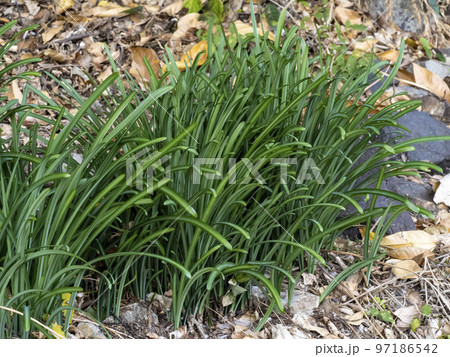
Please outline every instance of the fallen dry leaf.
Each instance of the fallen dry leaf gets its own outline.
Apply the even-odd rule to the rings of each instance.
[[[150,48],[138,47],[131,47],[131,57],[132,63],[131,67],[130,72],[138,81],[150,82],[151,76],[146,67],[144,61],[144,57],[146,57],[152,68],[157,77],[159,77],[160,67],[158,58],[154,50]]]
[[[174,16],[177,14],[183,9],[183,5],[184,1],[177,1],[165,7],[160,11],[163,12],[164,12],[169,15]]]
[[[65,55],[55,50],[47,49],[43,51],[44,56],[50,57],[53,60],[59,63],[64,63],[68,61],[70,59]]]
[[[450,174],[448,174],[441,179],[437,188],[434,196],[433,201],[438,204],[443,202],[446,206],[450,206]]]
[[[178,22],[177,29],[172,36],[172,40],[180,40],[186,37],[189,31],[199,29],[205,27],[206,23],[199,21],[200,14],[196,13],[190,13],[180,18]]]
[[[364,315],[365,314],[361,311],[358,312],[345,318],[349,324],[353,325],[358,326],[363,322]]]
[[[362,41],[358,41],[354,43],[354,49],[364,52],[372,52],[372,48],[377,42],[378,41],[374,38],[369,38]]]
[[[8,87],[9,91],[5,93],[9,100],[13,100],[16,99],[20,101],[18,102],[22,102],[23,96],[23,94],[19,87],[17,78],[16,80],[12,81]]]
[[[398,60],[399,52],[396,50],[391,49],[391,50],[386,51],[378,55],[378,58],[382,61],[386,61],[395,62]]]
[[[337,4],[341,7],[345,8],[352,7],[354,5],[353,2],[346,0],[336,0]]]
[[[55,3],[57,3],[57,13],[60,14],[70,9],[74,6],[74,0],[59,0]]]
[[[121,17],[126,16],[129,14],[123,12],[130,9],[130,7],[125,7],[118,5],[118,4],[106,1],[102,1],[100,2],[99,2],[98,6],[93,8],[90,12],[89,15],[97,17]]]
[[[237,31],[240,35],[244,36],[248,34],[253,34],[253,28],[251,25],[244,23],[241,21],[234,22]],[[272,32],[268,31],[264,31],[269,33],[268,34],[268,39],[272,41],[275,41],[275,36]],[[258,35],[263,36],[264,36],[264,34],[262,30],[260,25],[257,25],[257,31]]]
[[[396,75],[398,79],[399,79],[401,83],[402,81],[408,84],[413,84],[415,83],[415,79],[414,74],[411,73],[403,69],[399,69]]]
[[[360,15],[355,11],[345,8],[341,6],[337,6],[334,10],[337,18],[344,26],[348,20],[351,25],[357,24],[361,24],[362,23]]]
[[[54,21],[56,22],[52,23],[51,27],[46,30],[42,35],[43,44],[47,43],[48,42],[52,39],[61,31],[64,26],[64,21]]]
[[[394,315],[398,317],[399,320],[396,322],[397,327],[402,328],[410,328],[411,322],[412,322],[414,318],[418,318],[420,315],[420,311],[414,306],[406,306],[408,307],[404,307],[400,308],[394,312]]]
[[[428,70],[416,64],[413,64],[415,83],[420,86],[428,90],[440,98],[445,98],[450,103],[450,89],[446,83],[439,76]]]
[[[447,228],[448,232],[450,232],[450,213],[449,211],[441,209],[436,216],[437,220],[437,223]]]
[[[396,277],[400,279],[413,279],[417,277],[416,273],[422,271],[422,270],[417,263],[413,260],[401,260],[395,264],[393,268],[393,272]]]
[[[429,260],[435,256],[430,250],[422,248],[416,247],[403,247],[389,250],[388,254],[392,257],[397,259],[406,260],[414,260],[418,265],[422,265],[422,264],[426,256]]]
[[[112,68],[113,67],[109,66],[97,77],[97,81],[102,82],[108,77],[112,74]]]
[[[105,43],[101,42],[95,42],[90,44],[87,48],[87,52],[92,56],[92,61],[94,65],[98,66],[102,63],[108,60],[108,59],[104,50],[105,48]]]
[[[423,248],[432,251],[435,246],[434,240],[432,239],[431,235],[423,231],[407,231],[403,232],[400,232],[384,237],[381,242],[381,246],[389,249],[393,249],[407,247],[412,247]]]
[[[25,5],[30,15],[34,17],[35,16],[38,14],[41,8],[38,2],[33,0],[25,0]],[[23,2],[22,3],[23,5]]]
[[[180,71],[186,71],[186,64],[190,68],[197,55],[200,54],[200,57],[197,64],[199,66],[203,65],[206,62],[208,54],[207,47],[207,41],[203,40],[190,49],[187,53],[183,54],[183,55],[179,61],[176,61],[176,64]],[[167,71],[167,66],[164,66],[163,71]],[[205,51],[202,53],[200,52]]]

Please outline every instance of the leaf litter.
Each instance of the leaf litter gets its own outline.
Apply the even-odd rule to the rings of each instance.
[[[102,338],[109,335],[114,338],[287,338],[436,338],[450,335],[449,261],[450,255],[450,213],[443,203],[435,221],[418,221],[417,225],[422,231],[408,232],[384,238],[383,248],[392,259],[379,261],[373,265],[370,280],[366,281],[366,271],[354,273],[319,305],[318,298],[335,276],[361,256],[361,241],[336,240],[336,251],[323,251],[329,258],[328,268],[318,268],[314,274],[303,273],[286,313],[273,312],[260,331],[255,330],[270,305],[265,296],[252,289],[252,297],[243,311],[228,311],[219,300],[215,309],[209,308],[201,315],[188,317],[185,324],[175,331],[169,320],[171,293],[150,294],[144,302],[128,296],[124,300],[119,316],[111,316],[99,323],[76,311],[67,338]],[[204,0],[200,12],[189,13],[183,1],[153,0],[93,1],[75,2],[71,0],[53,2],[19,1],[20,15],[12,2],[1,1],[0,6],[0,21],[5,23],[18,18],[25,24],[40,23],[41,27],[20,41],[5,58],[7,64],[36,55],[44,58],[33,70],[46,71],[57,77],[68,80],[83,97],[88,97],[94,88],[87,75],[100,81],[112,73],[105,50],[107,44],[117,65],[131,73],[138,82],[144,83],[150,80],[143,58],[146,57],[157,77],[164,71],[165,45],[173,52],[179,69],[184,70],[200,53],[199,66],[206,61],[207,48],[204,40],[208,22]],[[436,96],[438,100],[450,102],[449,80],[438,76],[419,63],[431,55],[439,56],[439,48],[448,48],[450,43],[449,26],[445,21],[436,20],[434,27],[427,23],[427,40],[402,33],[387,19],[387,23],[372,23],[366,9],[358,8],[355,2],[344,0],[329,1],[329,15],[320,17],[322,1],[296,2],[279,0],[280,4],[287,7],[287,24],[300,26],[299,34],[311,48],[319,48],[318,29],[327,28],[327,36],[320,40],[326,53],[333,53],[333,45],[348,47],[343,56],[345,65],[373,51],[380,60],[396,62],[400,37],[407,36],[408,49],[397,77],[401,83],[420,88]],[[228,10],[220,20],[227,31],[232,21],[239,35],[251,34],[250,6],[245,0],[230,0]],[[261,6],[264,16],[260,16],[255,4],[258,33],[274,40],[274,10],[266,11],[272,3],[262,0]],[[31,84],[54,99],[59,104],[66,104],[56,94],[57,90],[47,76],[32,79]],[[10,84],[9,99],[21,99],[24,82],[18,79]],[[48,139],[52,128],[40,122],[39,133]],[[8,122],[0,123],[2,139],[12,132]],[[80,309],[89,302],[89,295],[77,299]],[[40,99],[30,94],[29,103],[39,103]],[[421,312],[426,305],[432,312],[426,316]],[[393,322],[382,318],[378,316],[393,316]],[[302,299],[310,302],[308,307],[300,303]],[[367,312],[378,310],[376,317]]]

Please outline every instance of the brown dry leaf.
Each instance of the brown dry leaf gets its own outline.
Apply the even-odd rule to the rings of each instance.
[[[428,90],[440,98],[445,98],[450,103],[450,89],[448,85],[438,76],[432,72],[416,64],[413,64],[415,83],[420,86]]]
[[[102,72],[97,78],[97,79],[99,82],[103,82],[106,78],[112,74],[112,67],[110,66],[108,66],[105,71]]]
[[[251,25],[244,23],[241,21],[234,22],[237,31],[240,35],[244,36],[247,34],[253,34],[253,28]],[[272,32],[268,31],[265,32],[269,32],[268,35],[268,39],[272,41],[275,41],[275,36]],[[257,28],[257,32],[260,36],[264,36],[264,34],[262,30],[260,25],[258,23]]]
[[[395,62],[398,60],[399,52],[396,50],[391,49],[391,50],[386,51],[378,55],[378,58],[382,61],[386,61]]]
[[[436,217],[439,224],[447,228],[447,229],[450,233],[450,213],[446,210],[440,210],[437,215]]]
[[[363,311],[360,311],[350,316],[346,317],[345,318],[349,324],[353,325],[358,326],[363,322],[364,315]]]
[[[101,17],[121,17],[129,15],[123,11],[130,10],[130,7],[125,7],[118,5],[118,4],[106,1],[101,1],[98,5],[98,6],[92,9],[91,10],[89,14],[90,16]]]
[[[358,287],[363,277],[361,273],[359,272],[357,272],[353,274],[348,278],[345,281],[348,288],[353,295],[358,295]]]
[[[160,11],[163,12],[164,12],[169,15],[174,16],[177,14],[183,9],[183,5],[184,1],[177,1],[165,7]]]
[[[157,77],[159,77],[160,66],[158,58],[154,50],[150,48],[138,47],[131,47],[131,57],[132,63],[131,67],[130,72],[138,81],[150,82],[151,77],[145,65],[144,61],[144,57],[146,57],[152,68]]]
[[[101,42],[95,42],[90,44],[87,48],[88,53],[92,56],[92,62],[97,66],[104,62],[108,60],[108,59],[104,50],[105,46],[105,43]]]
[[[341,7],[345,8],[352,7],[354,5],[353,2],[346,0],[336,0],[336,1],[340,8]]]
[[[309,316],[302,316],[301,314],[297,314],[293,317],[293,321],[297,324],[302,328],[307,330],[312,331],[319,333],[322,337],[328,336],[330,333],[328,330],[322,327],[317,326],[317,322],[313,317]]]
[[[61,31],[64,26],[65,21],[55,21],[50,28],[47,29],[42,35],[43,44],[47,43],[48,42],[52,39]]]
[[[145,5],[143,6],[144,8],[148,13],[155,14],[159,12],[160,12],[160,6],[156,5]]]
[[[398,328],[410,328],[410,326],[414,318],[418,318],[420,315],[420,311],[414,306],[406,306],[408,307],[403,307],[399,309],[394,312],[394,315],[398,317],[399,319],[396,324]]]
[[[58,0],[57,3],[57,13],[60,14],[70,9],[74,6],[74,0]]]
[[[172,36],[172,40],[179,40],[186,37],[188,32],[194,29],[198,29],[204,27],[205,23],[198,20],[200,16],[200,14],[196,13],[190,13],[180,18],[178,22],[177,29],[173,34]]]
[[[388,249],[393,249],[407,247],[412,247],[423,248],[431,251],[434,249],[435,245],[434,241],[430,234],[423,231],[407,231],[403,232],[400,232],[384,237],[380,245]]]
[[[369,38],[362,41],[358,41],[354,43],[354,49],[365,52],[370,52],[372,51],[372,47],[377,43],[377,40],[374,38]]]
[[[25,4],[28,11],[30,15],[34,17],[35,16],[38,14],[41,8],[38,2],[33,0],[25,0]],[[22,3],[23,5],[23,2]]]
[[[140,39],[136,44],[136,46],[142,46],[146,44],[153,36],[151,34],[149,35],[144,31],[139,34],[140,35]]]
[[[335,9],[335,13],[339,21],[344,25],[345,25],[347,21],[349,21],[351,25],[356,24],[360,24],[362,23],[360,15],[355,11],[339,6],[338,5]]]
[[[9,100],[13,100],[16,99],[20,101],[18,102],[22,102],[23,96],[18,84],[18,80],[17,79],[13,81],[12,81],[10,85],[8,87],[9,91],[5,93]]]
[[[422,265],[422,264],[426,256],[429,260],[434,257],[434,254],[427,249],[415,247],[404,247],[402,248],[392,249],[387,253],[392,257],[397,259],[408,260],[414,260],[418,265]]]
[[[417,277],[416,273],[422,271],[422,270],[418,264],[413,260],[401,260],[394,265],[393,270],[394,275],[398,278],[403,279],[413,279]]]
[[[47,49],[43,51],[44,56],[50,57],[53,60],[59,63],[63,63],[67,62],[69,58],[65,55],[55,50]]]

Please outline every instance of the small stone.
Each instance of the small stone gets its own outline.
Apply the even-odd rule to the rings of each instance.
[[[293,315],[300,313],[304,315],[311,315],[315,309],[319,306],[320,297],[307,292],[303,292],[297,293],[295,290],[292,297],[291,304],[290,308]]]
[[[92,323],[86,322],[80,322],[77,327],[79,331],[81,331],[84,336],[85,339],[106,339],[106,336],[103,334],[98,326]]]
[[[439,119],[444,116],[444,115],[446,108],[445,102],[440,100],[434,96],[427,96],[422,99],[422,106],[421,104],[422,111],[426,112],[432,116],[437,118],[438,119]]]
[[[129,324],[137,322],[141,320],[145,320],[146,321],[148,319],[147,314],[147,309],[139,304],[140,303],[133,303],[122,308],[120,314],[120,318],[123,323],[125,323]]]

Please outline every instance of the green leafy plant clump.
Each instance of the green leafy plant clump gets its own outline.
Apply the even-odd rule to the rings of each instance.
[[[253,285],[258,285],[272,302],[259,328],[274,309],[284,310],[279,293],[283,282],[288,282],[290,295],[304,270],[312,271],[317,263],[326,264],[319,251],[330,246],[341,231],[361,222],[371,226],[371,221],[381,216],[372,246],[365,245],[365,258],[340,276],[337,283],[354,270],[371,264],[377,257],[379,241],[394,218],[406,210],[430,214],[398,195],[379,189],[384,177],[415,174],[411,169],[440,168],[428,163],[406,163],[389,159],[394,154],[409,150],[419,139],[397,144],[379,143],[373,139],[386,126],[399,126],[395,120],[419,106],[420,102],[401,101],[373,112],[378,102],[401,63],[395,65],[387,82],[363,102],[363,96],[373,74],[378,74],[387,63],[371,63],[346,77],[330,74],[327,68],[332,59],[308,58],[308,48],[293,27],[282,37],[285,12],[281,12],[274,43],[257,35],[241,38],[232,27],[238,43],[232,47],[223,32],[217,41],[208,30],[208,60],[198,67],[199,55],[184,72],[180,72],[171,53],[167,50],[167,72],[156,73],[147,65],[152,78],[145,91],[127,75],[126,87],[112,61],[114,73],[96,88],[90,98],[84,100],[66,81],[53,78],[63,89],[65,98],[78,110],[75,116],[58,107],[54,101],[28,84],[24,91],[24,99],[32,91],[47,103],[42,109],[57,111],[58,120],[50,120],[33,107],[9,114],[14,137],[0,144],[0,307],[28,312],[23,316],[0,308],[0,337],[28,337],[32,331],[50,332],[29,318],[62,325],[65,332],[70,322],[64,315],[68,309],[75,310],[76,292],[87,291],[95,297],[95,318],[101,320],[111,313],[119,314],[122,295],[127,290],[140,299],[151,293],[172,290],[171,318],[177,329],[189,314],[199,314],[225,297],[231,309],[240,309],[248,298]],[[37,127],[30,129],[28,144],[20,144],[18,138],[23,120],[28,116],[46,120],[55,126],[49,140],[39,137]],[[375,208],[376,197],[382,194],[399,202],[386,208]],[[61,305],[61,294],[72,294],[67,306]],[[371,201],[365,210],[357,203],[364,197]],[[355,207],[356,213],[340,215],[350,205]],[[321,64],[320,72],[311,72],[317,62]],[[45,148],[38,146],[38,139],[46,143]],[[70,124],[61,126],[63,118]]]

